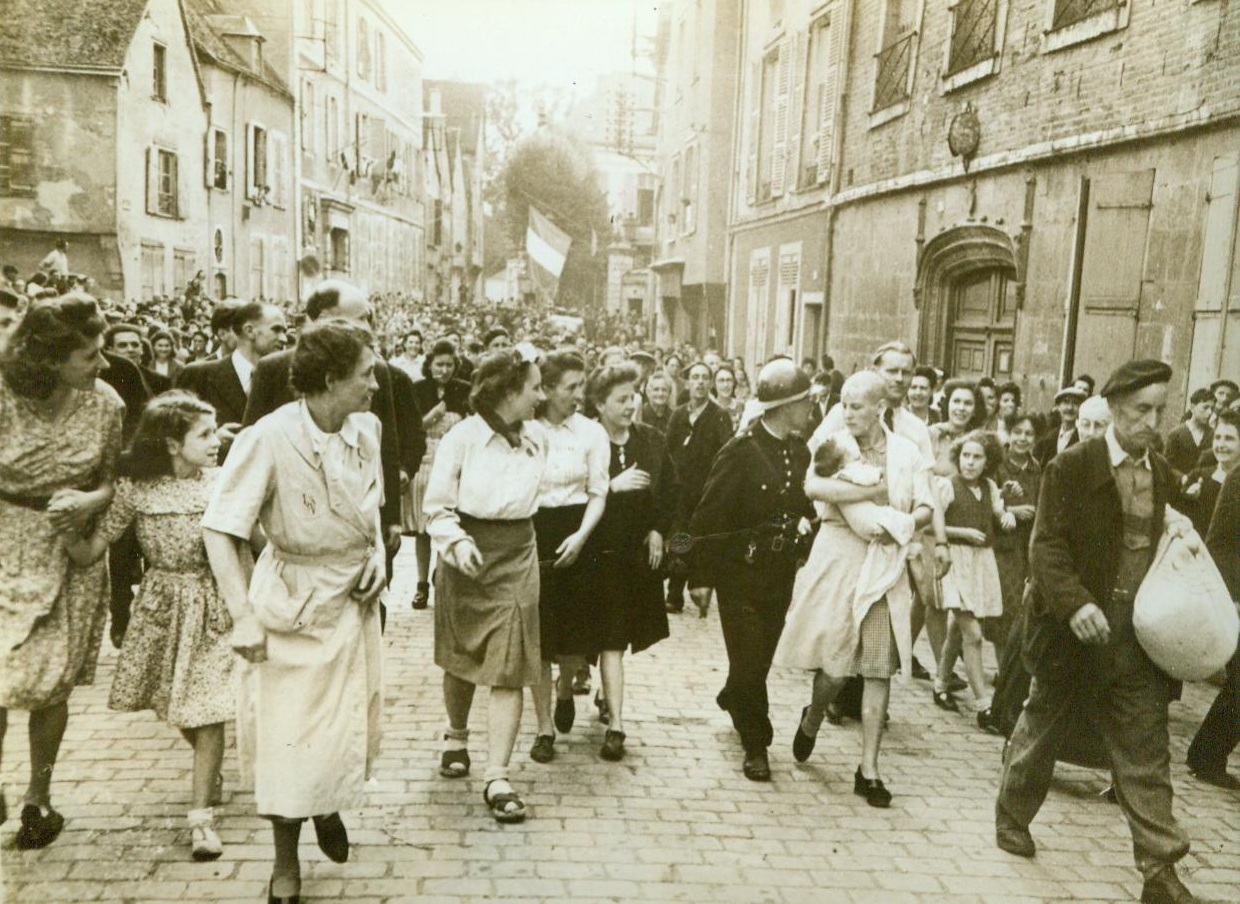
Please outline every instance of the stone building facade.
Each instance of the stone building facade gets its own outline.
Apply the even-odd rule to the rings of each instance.
[[[58,238],[69,241],[69,271],[93,276],[103,293],[136,300],[183,290],[206,258],[207,195],[201,189],[207,116],[203,85],[181,4],[170,0],[8,0],[0,40],[0,256],[28,276]]]
[[[1133,355],[1161,358],[1174,365],[1173,406],[1219,374],[1240,373],[1240,257],[1237,253],[1237,168],[1240,140],[1240,10],[1226,2],[1137,0],[963,0],[949,5],[913,0],[856,0],[843,36],[838,165],[830,174],[825,251],[825,345],[844,371],[863,365],[876,343],[902,337],[927,361],[956,374],[1016,381],[1034,408],[1048,407],[1054,391],[1074,373],[1088,372],[1099,378]]]

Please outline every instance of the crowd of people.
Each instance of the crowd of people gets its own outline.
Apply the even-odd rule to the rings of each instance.
[[[482,798],[498,823],[525,820],[528,806],[508,776],[529,687],[537,726],[529,758],[549,764],[576,720],[576,698],[597,668],[602,760],[626,757],[625,659],[662,641],[688,600],[702,618],[716,599],[729,668],[717,700],[740,736],[746,778],[769,782],[774,735],[766,684],[772,665],[807,673],[809,694],[790,746],[797,762],[810,759],[823,721],[860,720],[861,749],[853,790],[874,808],[893,802],[880,758],[894,676],[930,682],[927,702],[956,714],[964,703],[980,731],[1008,737],[996,808],[997,845],[1023,857],[1036,853],[1030,830],[1058,759],[1071,759],[1074,737],[1093,743],[1079,761],[1111,771],[1116,801],[1129,819],[1147,901],[1191,901],[1173,867],[1189,846],[1172,813],[1166,709],[1178,686],[1143,653],[1132,632],[1132,601],[1164,532],[1209,557],[1240,597],[1240,390],[1229,378],[1193,391],[1187,413],[1165,437],[1158,429],[1173,371],[1161,361],[1129,361],[1097,388],[1085,374],[1058,391],[1053,412],[1027,411],[1018,384],[945,377],[897,341],[877,348],[870,367],[845,377],[830,360],[770,359],[751,376],[743,359],[563,334],[548,317],[413,304],[398,295],[370,297],[343,281],[322,282],[299,312],[263,302],[213,304],[200,295],[141,306],[105,305],[65,275],[23,284],[8,269],[0,303],[0,527],[6,546],[0,596],[0,736],[11,708],[30,713],[31,772],[16,840],[21,849],[46,847],[63,829],[50,789],[74,686],[92,681],[106,623],[120,652],[108,705],[122,711],[150,710],[182,734],[190,748],[190,855],[212,861],[224,851],[216,823],[226,723],[235,720],[240,771],[274,830],[270,901],[296,900],[300,892],[299,835],[307,819],[329,859],[350,857],[343,811],[360,807],[382,733],[382,636],[394,555],[411,537],[418,574],[412,608],[434,608],[434,663],[443,671],[444,726],[438,773],[452,781],[471,775],[470,715],[477,686],[489,688]],[[1195,776],[1234,793],[1240,786],[1226,762],[1240,735],[1237,658],[1187,755]],[[936,662],[929,671],[911,652],[923,629]],[[993,682],[985,667],[988,642],[1000,666]]]

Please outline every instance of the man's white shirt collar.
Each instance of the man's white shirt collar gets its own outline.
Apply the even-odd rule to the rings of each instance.
[[[231,362],[245,393],[248,397],[250,391],[252,374],[255,366],[237,349],[231,354]]]
[[[1132,459],[1131,455],[1120,446],[1112,424],[1107,427],[1105,438],[1108,448],[1109,459],[1112,469],[1118,468],[1127,460],[1131,459],[1136,466],[1150,469],[1149,453],[1147,449],[1139,459]]]

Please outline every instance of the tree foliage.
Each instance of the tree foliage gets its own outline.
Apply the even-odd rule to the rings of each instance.
[[[592,255],[592,238],[597,237],[600,248],[605,247],[610,235],[609,210],[590,151],[577,139],[550,127],[544,127],[513,147],[502,170],[503,205],[507,236],[513,248],[524,248],[529,208],[532,204],[572,238],[572,244],[560,281],[559,302],[562,306],[584,311],[588,306],[604,304],[602,280],[605,255]]]

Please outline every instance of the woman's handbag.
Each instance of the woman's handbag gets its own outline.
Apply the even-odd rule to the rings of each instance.
[[[1221,669],[1235,653],[1240,632],[1240,615],[1215,564],[1203,547],[1195,554],[1189,550],[1183,537],[1172,538],[1163,533],[1152,564],[1136,594],[1133,612],[1133,627],[1138,641],[1154,663],[1171,677],[1180,680],[1203,680]]]

